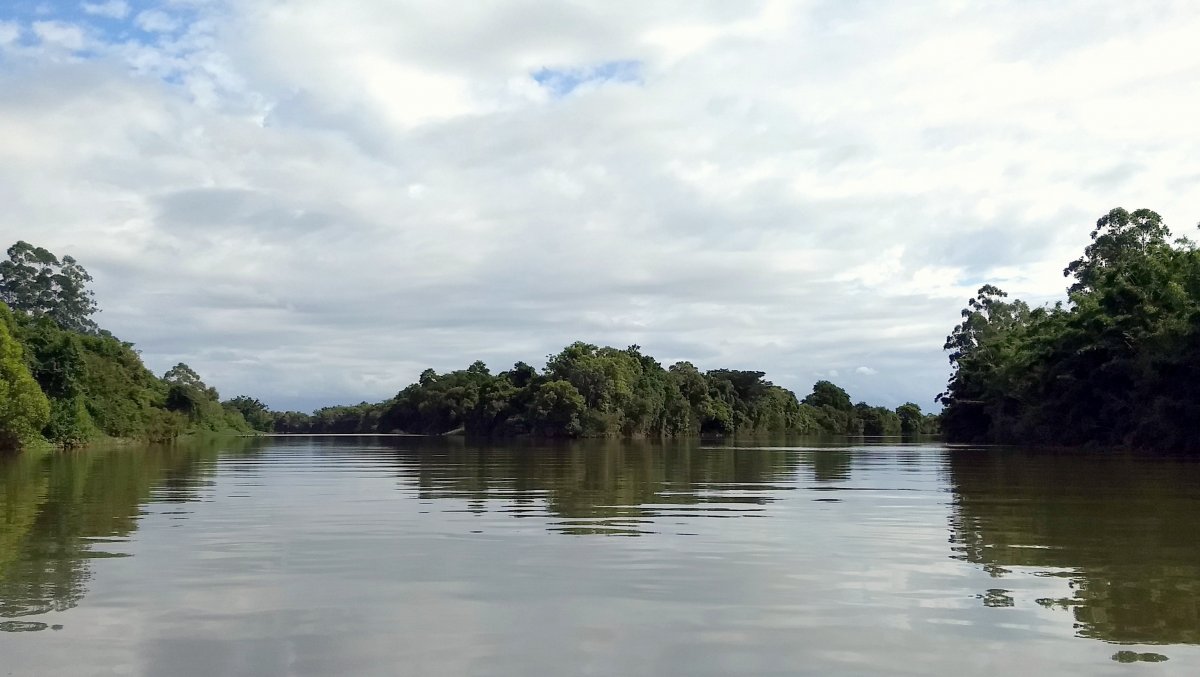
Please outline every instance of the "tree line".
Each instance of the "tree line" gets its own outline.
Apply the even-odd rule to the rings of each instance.
[[[418,434],[459,433],[475,437],[674,437],[706,434],[725,435],[781,432],[859,436],[919,435],[936,432],[936,417],[922,413],[918,405],[908,403],[894,410],[861,403],[855,404],[844,390],[829,381],[820,381],[802,402],[790,391],[765,380],[763,372],[722,369],[702,371],[689,362],[678,362],[666,368],[636,345],[621,349],[577,342],[550,356],[541,371],[522,361],[507,370],[494,373],[480,360],[463,369],[440,374],[430,369],[388,401],[322,409],[311,415],[295,412],[272,413],[258,400],[236,397],[235,404],[255,429],[285,433],[312,432],[348,433],[399,432]]]
[[[938,421],[910,402],[894,410],[853,402],[841,387],[820,380],[805,399],[764,379],[764,372],[722,369],[702,371],[687,361],[665,367],[636,346],[620,349],[576,342],[549,358],[541,371],[523,362],[496,374],[479,360],[464,369],[441,374],[426,369],[418,381],[384,402],[322,408],[312,413],[273,411],[256,397],[240,396],[225,400],[186,364],[178,364],[160,377],[149,372],[132,346],[100,328],[92,318],[99,309],[87,284],[92,278],[76,260],[20,241],[8,249],[8,259],[0,263],[0,448],[21,447],[42,438],[59,446],[79,446],[103,437],[164,441],[195,432],[362,433],[464,434],[481,437],[537,436],[546,437],[726,435],[773,432],[867,436],[931,433]]]
[[[463,433],[478,436],[666,436],[776,432],[883,435],[943,432],[950,441],[1191,449],[1200,435],[1200,254],[1192,240],[1174,237],[1157,212],[1115,209],[1099,219],[1084,253],[1063,270],[1070,281],[1065,302],[1034,308],[991,285],[982,286],[945,342],[952,370],[938,418],[910,403],[893,410],[853,402],[841,387],[821,380],[804,399],[764,379],[763,372],[721,369],[702,371],[686,361],[664,367],[637,346],[620,349],[577,342],[550,357],[541,371],[523,362],[495,374],[479,361],[462,370],[439,374],[430,369],[388,401],[320,409],[314,413],[277,412],[246,395],[224,401],[183,363],[158,378],[145,368],[133,346],[100,329],[92,318],[97,311],[86,270],[74,260],[19,241],[0,264],[0,448],[21,446],[41,437],[66,447],[104,436],[164,440],[195,431]]]
[[[943,432],[951,441],[1065,445],[1127,446],[1171,450],[1194,450],[1200,437],[1200,252],[1189,238],[1174,238],[1160,215],[1146,208],[1132,212],[1117,208],[1098,220],[1083,255],[1068,264],[1063,275],[1071,279],[1066,301],[1035,309],[988,284],[979,289],[945,343],[953,370],[945,393],[941,394]]]

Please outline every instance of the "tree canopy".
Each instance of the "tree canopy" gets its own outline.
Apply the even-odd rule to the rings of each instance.
[[[87,285],[93,278],[70,255],[59,258],[45,249],[19,240],[7,250],[8,259],[0,262],[0,299],[15,311],[29,315],[49,317],[66,330],[93,334],[98,328],[92,317],[98,310],[94,295]]]
[[[938,397],[945,406],[943,425],[948,438],[958,441],[1020,442],[1068,445],[1089,444],[1190,450],[1200,438],[1200,253],[1189,239],[1171,240],[1171,233],[1155,211],[1114,209],[1099,219],[1084,254],[1063,271],[1071,279],[1067,302],[1034,309],[987,284],[962,312],[963,320],[945,341],[953,371],[945,393]]]
[[[723,369],[702,372],[689,362],[679,362],[666,368],[635,345],[620,349],[576,341],[548,359],[542,373],[521,361],[508,370],[494,374],[480,361],[465,369],[442,374],[428,370],[383,407],[377,423],[379,431],[436,434],[458,431],[475,436],[535,435],[553,437],[603,436],[670,437],[685,435],[790,432],[805,434],[901,435],[900,419],[896,411],[865,405],[853,406],[845,391],[828,382],[817,382],[814,393],[801,403],[792,392],[767,381],[763,372]],[[913,426],[912,435],[931,429],[929,425]]]

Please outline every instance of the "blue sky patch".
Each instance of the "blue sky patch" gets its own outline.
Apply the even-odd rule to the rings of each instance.
[[[581,86],[588,84],[602,84],[608,82],[631,83],[641,83],[641,62],[636,60],[616,60],[583,67],[567,68],[554,68],[544,67],[533,72],[531,76],[535,81],[557,98],[565,97]]]
[[[165,35],[177,35],[194,19],[194,10],[151,0],[6,0],[0,4],[0,21],[16,21],[22,25],[26,43],[30,27],[37,22],[59,22],[79,27],[92,37],[106,43],[121,43],[126,42],[155,43]]]

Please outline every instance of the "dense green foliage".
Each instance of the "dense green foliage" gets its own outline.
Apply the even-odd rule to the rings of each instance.
[[[270,411],[266,405],[257,399],[246,396],[239,396],[221,403],[228,415],[239,414],[248,427],[253,430],[265,432],[270,432],[274,430],[276,416]]]
[[[177,366],[162,379],[155,377],[144,365],[133,347],[102,331],[97,334],[83,334],[66,330],[47,317],[15,314],[16,336],[25,349],[25,360],[37,384],[50,402],[51,418],[41,432],[46,439],[61,446],[78,446],[102,436],[163,441],[191,432],[229,432],[250,430],[240,413],[222,408],[215,390],[206,387],[186,365]],[[178,378],[180,366],[190,374],[192,380],[182,381]]]
[[[702,372],[689,362],[680,362],[665,368],[635,345],[622,349],[575,342],[549,358],[542,372],[522,362],[495,375],[479,360],[463,370],[440,374],[427,369],[416,382],[376,410],[361,404],[352,412],[371,428],[359,428],[361,432],[403,432],[425,434],[460,432],[470,436],[491,437],[530,435],[545,437],[669,437],[704,434],[723,435],[788,431],[802,434],[901,435],[900,414],[889,409],[851,404],[850,396],[832,383],[821,381],[802,404],[792,392],[765,380],[763,372],[721,369]],[[917,407],[915,415],[920,421],[910,432],[916,434],[929,426]],[[287,415],[289,426],[295,425],[294,414]]]
[[[1090,246],[1063,273],[1072,278],[1067,303],[1032,309],[1021,300],[1009,301],[1000,289],[985,285],[963,311],[963,320],[946,340],[953,371],[946,392],[939,397],[944,404],[943,425],[948,438],[959,441],[1030,442],[1065,445],[1094,444],[1109,446],[1127,445],[1165,449],[1194,449],[1200,436],[1200,252],[1189,239],[1174,240],[1158,213],[1115,209],[1097,221]]]
[[[103,436],[164,441],[192,431],[245,431],[250,429],[240,412],[223,407],[215,390],[206,387],[186,365],[178,365],[161,380],[150,373],[133,347],[100,329],[89,317],[97,311],[91,292],[84,286],[92,278],[71,256],[61,258],[21,241],[9,249],[9,260],[0,263],[0,297],[13,306],[0,301],[0,337],[4,361],[0,373],[0,449],[23,446],[39,436],[62,447],[78,446]]]
[[[637,346],[621,349],[576,342],[549,358],[543,371],[520,361],[509,370],[494,374],[479,360],[464,369],[440,374],[429,368],[388,402],[323,408],[311,415],[298,412],[270,412],[260,401],[239,397],[224,404],[236,408],[257,431],[284,433],[402,433],[432,435],[459,434],[475,437],[668,437],[783,432],[810,434],[885,436],[936,434],[936,419],[911,403],[897,410],[852,404],[848,393],[830,382],[820,381],[802,404],[792,392],[764,380],[763,372],[720,369],[702,372],[689,362],[679,362],[665,369]]]
[[[20,447],[30,442],[50,420],[50,404],[39,388],[23,359],[23,348],[12,335],[14,324],[12,315],[6,306],[0,303],[0,449]]]
[[[930,432],[930,420],[913,404],[903,411],[852,403],[849,394],[830,382],[820,381],[802,403],[791,392],[764,379],[764,372],[721,369],[703,372],[690,363],[680,362],[665,368],[637,346],[621,349],[576,342],[550,357],[542,371],[522,362],[495,375],[479,360],[463,370],[440,374],[427,369],[416,382],[385,402],[321,408],[312,414],[272,411],[258,399],[242,395],[225,401],[186,364],[178,364],[158,379],[144,365],[134,348],[100,329],[90,318],[98,309],[86,284],[92,277],[74,260],[19,241],[0,266],[0,292],[16,312],[6,310],[4,398],[0,403],[0,446],[14,447],[39,434],[60,447],[78,446],[102,436],[165,441],[190,432],[363,433],[463,434],[480,437],[670,437],[705,434],[724,435],[771,432],[881,436]],[[21,397],[8,395],[20,386]]]

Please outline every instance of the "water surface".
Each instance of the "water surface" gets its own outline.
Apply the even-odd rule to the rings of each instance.
[[[800,444],[588,442],[562,446],[473,445],[457,439],[369,438],[284,438],[0,459],[0,675],[625,675],[1122,674],[1197,675],[1200,662],[1200,464],[1185,459],[945,448],[939,445],[804,446]]]

